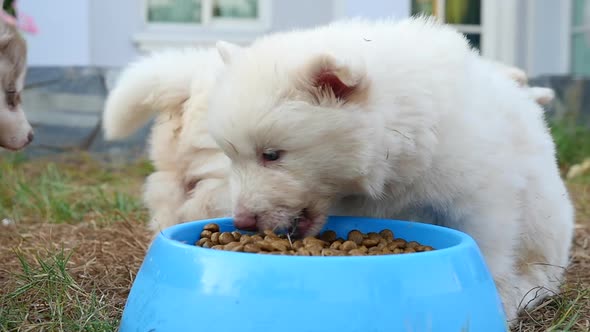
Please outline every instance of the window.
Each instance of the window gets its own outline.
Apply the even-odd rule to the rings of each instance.
[[[481,51],[482,47],[482,14],[481,0],[412,0],[412,15],[423,14],[434,16],[443,22],[453,26],[459,31],[463,33],[469,41],[472,46]]]
[[[170,47],[181,47],[192,45],[212,46],[216,41],[221,39],[240,44],[247,43],[270,28],[271,0],[142,0],[142,13],[144,20],[144,27],[142,31],[135,35],[134,39],[142,51],[150,51]]]
[[[577,75],[590,76],[590,1],[584,0],[574,0],[572,5],[571,54],[571,68],[572,74]]]
[[[210,27],[231,26],[242,28],[248,26],[253,26],[261,24],[262,17],[261,13],[261,4],[266,1],[254,0],[146,0],[147,3],[145,15],[147,24],[164,25],[177,24],[175,25]]]

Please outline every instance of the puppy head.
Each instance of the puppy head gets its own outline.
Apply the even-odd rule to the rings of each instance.
[[[197,153],[193,156],[194,162],[188,169],[182,167],[177,170],[156,171],[148,176],[144,188],[144,201],[150,211],[151,219],[150,227],[153,231],[158,232],[170,226],[189,221],[222,217],[230,215],[231,208],[228,185],[227,175],[224,171],[228,169],[224,155],[220,153],[218,158],[207,156]]]
[[[27,50],[25,41],[14,28],[0,22],[0,135],[0,146],[12,150],[18,150],[23,148],[29,144],[33,138],[33,131],[21,107],[21,93],[24,85],[24,81],[26,70],[26,64]]]
[[[362,66],[346,64],[328,54],[302,55],[289,58],[273,55],[272,50],[264,49],[254,53],[251,49],[226,48],[220,43],[219,48],[227,67],[211,97],[209,115],[210,133],[231,161],[230,183],[235,225],[243,229],[274,229],[285,230],[294,226],[300,236],[316,234],[322,228],[330,203],[341,194],[358,191],[369,168],[367,155],[373,148],[366,143],[373,132],[365,106],[368,102],[370,86]]]

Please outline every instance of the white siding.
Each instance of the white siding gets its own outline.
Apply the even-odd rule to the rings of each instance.
[[[43,66],[65,66],[76,65],[81,66],[90,64],[89,33],[88,17],[89,11],[89,2],[85,0],[20,0],[19,5],[22,11],[34,18],[39,28],[38,35],[26,35],[29,49],[28,61],[30,65]]]

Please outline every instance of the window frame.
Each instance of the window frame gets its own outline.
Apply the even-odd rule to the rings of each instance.
[[[567,0],[562,3],[564,15],[567,15],[567,20],[564,20],[567,22],[566,37],[564,42],[566,55],[564,61],[564,65],[572,76],[578,76],[576,75],[586,76],[582,74],[578,74],[574,72],[573,49],[573,39],[576,34],[583,34],[585,33],[590,35],[590,23],[579,25],[581,26],[574,26],[573,13],[574,5],[572,0]],[[586,4],[590,7],[590,2]]]
[[[446,23],[446,14],[445,10],[446,6],[446,0],[431,0],[435,2],[433,7],[435,17],[446,24],[453,27],[462,33],[467,34],[480,34],[483,44],[483,34],[484,30],[483,26],[484,16],[484,3],[487,0],[481,0],[481,11],[480,15],[482,23],[478,24],[456,24]],[[480,45],[480,49],[481,47],[484,45]]]
[[[434,4],[435,17],[465,34],[471,34],[476,33],[481,35],[480,49],[482,56],[510,65],[515,65],[517,45],[516,46],[517,16],[517,5],[516,1],[510,0],[506,1],[500,0],[481,0],[481,20],[480,24],[451,24],[445,22],[445,8],[446,0],[433,0]]]
[[[249,43],[255,36],[268,31],[271,27],[272,0],[258,0],[258,19],[235,19],[229,18],[213,19],[213,0],[202,0],[201,23],[182,23],[150,22],[148,16],[148,0],[140,0],[139,12],[142,26],[141,31],[133,36],[133,40],[141,51],[148,52],[157,49],[171,47],[180,47],[190,45],[212,46],[216,41],[221,39],[239,44]]]

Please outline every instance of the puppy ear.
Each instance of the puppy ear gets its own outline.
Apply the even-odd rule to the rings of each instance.
[[[301,72],[302,76],[300,80],[301,88],[311,94],[315,102],[319,104],[334,103],[361,102],[366,100],[368,96],[368,86],[364,72],[354,72],[349,66],[338,63],[335,58],[329,55],[321,55],[317,56],[307,63],[303,71]]]
[[[236,57],[242,50],[243,49],[239,46],[235,44],[223,41],[219,41],[216,43],[216,47],[220,56],[222,60],[226,65],[230,64],[232,59]]]
[[[0,25],[0,55],[9,60],[12,66],[13,72],[18,72],[22,70],[26,64],[27,50],[27,45],[25,40],[14,27],[2,22]]]
[[[538,87],[530,87],[529,90],[529,94],[539,105],[543,106],[547,105],[553,101],[555,97],[555,92],[554,90],[550,88]]]
[[[15,38],[16,40],[16,31],[10,26],[6,23],[2,22],[0,22],[0,48],[3,49],[7,47]]]

